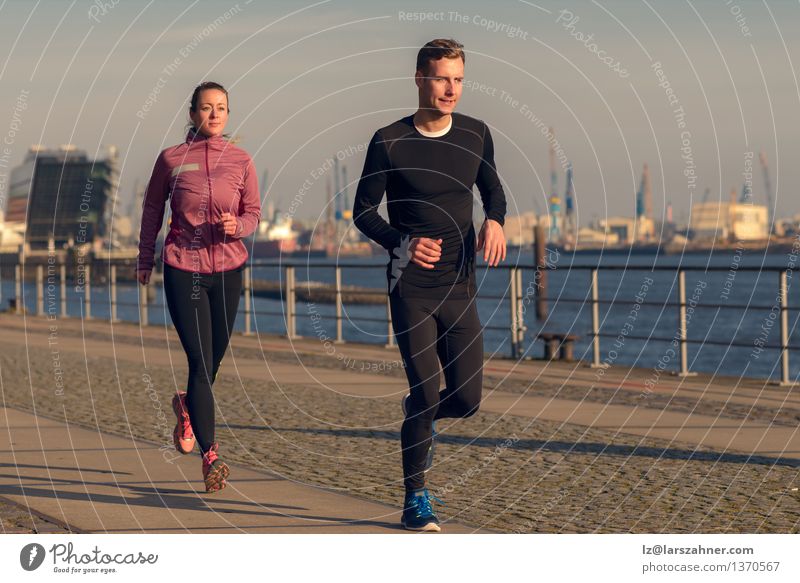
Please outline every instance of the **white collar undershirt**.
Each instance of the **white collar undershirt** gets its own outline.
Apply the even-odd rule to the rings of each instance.
[[[449,123],[444,129],[438,131],[432,132],[424,130],[415,124],[414,124],[417,131],[422,135],[426,137],[432,138],[441,137],[445,135],[449,132],[452,127],[452,117],[451,115]]]

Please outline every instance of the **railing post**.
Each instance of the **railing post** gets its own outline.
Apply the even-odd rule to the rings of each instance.
[[[243,277],[244,275],[244,306],[245,312],[244,316],[245,320],[245,328],[244,335],[251,335],[251,269],[249,266],[244,269]]]
[[[15,310],[18,315],[23,313],[22,283],[21,279],[22,277],[22,266],[18,263],[15,267]]]
[[[395,347],[395,339],[393,330],[393,326],[391,312],[391,308],[390,299],[387,294],[386,306],[387,322],[387,343],[385,344],[385,348],[391,348]]]
[[[780,385],[785,386],[793,384],[790,380],[789,375],[789,346],[788,301],[787,278],[787,271],[782,269],[779,273],[780,307],[781,322],[780,326],[781,342],[781,378]]]
[[[287,264],[285,274],[285,285],[287,332],[287,338],[292,339],[297,338],[296,331],[296,315],[295,311],[296,307],[295,284],[295,267]]]
[[[524,316],[523,292],[522,277],[522,270],[515,266],[514,268],[516,284],[516,294],[517,298],[516,302],[517,306],[517,342],[518,358],[522,357],[522,348],[524,340],[524,334],[527,329],[525,325]]]
[[[116,265],[110,265],[110,288],[111,316],[111,322],[117,322],[117,293],[116,270]]]
[[[337,265],[335,268],[335,307],[336,329],[336,338],[334,343],[339,344],[344,342],[343,335],[343,324],[342,320],[343,316],[342,295],[341,268]],[[389,342],[393,342],[393,340],[387,340],[387,346],[389,346]],[[391,328],[391,316],[389,313],[390,326]]]
[[[87,320],[91,319],[91,264],[86,263],[85,268],[85,284],[84,289],[85,293],[84,302],[84,318]]]
[[[39,317],[44,315],[44,297],[43,274],[43,265],[40,264],[36,266],[36,313]]]
[[[138,272],[137,274],[137,279],[139,295],[139,322],[140,326],[147,326],[149,321],[148,306],[149,293],[148,286],[138,283]],[[153,273],[151,270],[151,278]],[[149,285],[153,285],[152,281]]]
[[[517,280],[514,266],[509,268],[509,291],[510,339],[511,357],[516,360],[519,357],[518,344],[518,307]]]
[[[679,279],[678,291],[679,295],[679,330],[680,352],[680,369],[678,376],[684,377],[697,375],[688,370],[688,355],[686,305],[685,271],[680,268],[678,273]]]
[[[60,263],[60,279],[61,287],[60,291],[61,309],[61,317],[66,319],[67,315],[67,286],[66,267],[66,263]]]
[[[593,358],[590,367],[594,368],[598,368],[603,366],[600,361],[599,308],[598,269],[591,269],[591,291],[592,323],[592,338]]]

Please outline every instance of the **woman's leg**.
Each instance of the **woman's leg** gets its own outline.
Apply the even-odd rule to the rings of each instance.
[[[212,383],[214,381],[227,348],[236,318],[242,287],[243,275],[241,270],[232,270],[216,275],[213,283],[208,289],[211,317],[213,359]]]
[[[205,454],[214,442],[215,413],[213,395],[211,390],[212,378],[212,336],[211,313],[206,277],[165,266],[164,273],[165,294],[170,315],[187,357],[188,369],[187,394],[187,406],[193,430],[201,451]]]

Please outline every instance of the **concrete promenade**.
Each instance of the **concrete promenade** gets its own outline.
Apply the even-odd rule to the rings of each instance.
[[[233,465],[229,488],[213,496],[203,493],[199,455],[179,456],[170,446],[174,417],[169,406],[172,393],[185,382],[186,361],[175,332],[163,327],[71,319],[52,321],[37,317],[0,314],[0,465],[0,514],[5,532],[397,532],[402,494],[399,439],[400,397],[408,389],[396,349],[359,344],[322,345],[316,337],[292,341],[278,336],[235,336],[214,388],[217,401],[217,437],[223,457]],[[663,374],[652,384],[652,370],[615,367],[602,371],[575,364],[495,359],[486,360],[484,398],[480,413],[466,420],[445,420],[428,486],[447,504],[437,508],[448,532],[800,532],[800,392],[754,380],[701,375],[685,379]]]

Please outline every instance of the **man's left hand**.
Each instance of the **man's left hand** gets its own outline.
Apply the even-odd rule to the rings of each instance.
[[[492,267],[496,266],[506,258],[506,243],[503,228],[497,221],[490,219],[486,219],[483,224],[478,237],[477,247],[477,251],[484,250],[484,260]]]

